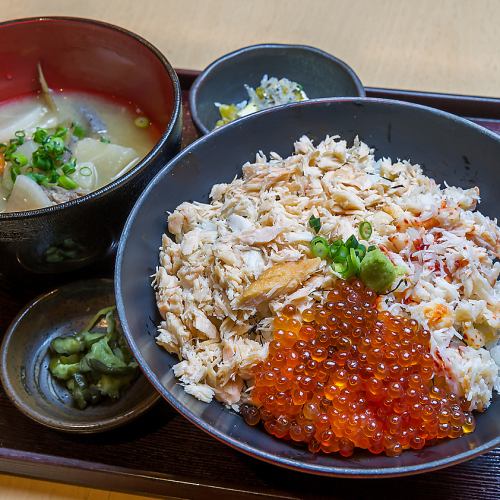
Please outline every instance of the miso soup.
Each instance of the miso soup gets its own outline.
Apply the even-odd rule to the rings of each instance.
[[[110,183],[131,169],[152,149],[160,134],[149,120],[140,110],[116,100],[88,93],[67,91],[57,92],[49,91],[0,104],[0,212],[13,212],[37,209],[65,202],[85,195]]]

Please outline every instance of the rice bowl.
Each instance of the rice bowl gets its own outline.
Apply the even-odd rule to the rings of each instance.
[[[251,368],[266,356],[271,317],[258,313],[258,305],[267,304],[271,314],[277,314],[287,303],[293,303],[301,310],[310,308],[316,294],[330,287],[335,277],[326,264],[306,272],[301,282],[287,281],[258,298],[251,304],[239,301],[245,289],[273,264],[298,261],[311,255],[308,243],[315,236],[307,223],[311,214],[322,219],[322,234],[348,238],[360,222],[369,221],[375,230],[371,241],[383,247],[393,262],[407,268],[407,283],[396,291],[384,296],[378,307],[412,317],[432,332],[432,352],[458,391],[470,402],[472,409],[486,409],[495,390],[500,390],[499,367],[500,362],[498,278],[500,263],[492,261],[498,256],[500,232],[496,222],[474,210],[479,200],[479,188],[440,187],[423,173],[421,168],[406,161],[392,162],[390,158],[375,159],[373,150],[357,138],[351,147],[337,136],[328,137],[316,147],[305,135],[295,143],[295,154],[284,159],[272,152],[269,159],[259,152],[255,162],[243,165],[243,179],[213,186],[211,193],[212,204],[183,203],[168,218],[169,233],[175,236],[175,241],[164,235],[155,285],[158,307],[164,319],[159,328],[158,343],[184,360],[173,368],[188,392],[208,403],[214,397],[229,405],[239,402]]]
[[[421,470],[432,466],[433,461],[412,452],[403,454],[398,465],[391,460],[358,456],[356,464],[339,462],[335,457],[315,457],[315,465],[309,463],[308,455],[298,448],[293,451],[294,458],[290,460],[290,446],[267,437],[257,430],[237,425],[239,418],[230,412],[219,410],[220,404],[197,402],[185,393],[180,385],[176,386],[173,373],[168,369],[179,361],[141,340],[141,327],[137,321],[146,314],[153,320],[155,306],[148,297],[148,273],[137,274],[142,265],[125,277],[120,270],[139,249],[135,242],[136,238],[131,230],[148,214],[148,229],[141,229],[141,252],[144,256],[145,238],[150,237],[148,262],[152,272],[155,265],[155,236],[165,230],[164,208],[168,208],[172,212],[184,199],[194,199],[209,204],[208,195],[213,184],[223,181],[229,184],[239,172],[237,165],[241,165],[260,149],[267,151],[275,150],[284,158],[288,157],[293,139],[306,131],[316,144],[334,129],[352,145],[355,130],[381,153],[389,154],[394,158],[409,157],[424,163],[425,170],[441,181],[448,169],[442,162],[454,163],[460,168],[462,154],[474,159],[474,148],[481,144],[483,161],[487,165],[495,148],[494,136],[443,113],[428,110],[422,107],[374,100],[322,100],[271,111],[246,119],[244,123],[231,125],[210,137],[204,138],[192,146],[158,176],[143,196],[130,218],[119,255],[117,274],[118,300],[122,299],[128,308],[120,314],[127,323],[124,327],[141,364],[155,385],[176,408],[202,428],[235,447],[263,458],[303,470],[337,474],[398,474],[411,470]],[[473,446],[478,452],[487,438],[491,446],[494,441],[495,425],[493,419],[497,404],[495,399],[492,409],[479,417]],[[439,457],[445,452],[449,458],[446,462],[463,459],[475,452],[466,452],[470,439],[466,437],[449,443],[445,442],[434,447],[432,456]],[[452,122],[463,137],[463,143],[457,144],[444,135],[439,153],[431,147],[425,150],[425,145],[435,134],[436,129],[444,130]],[[485,183],[489,170],[484,168],[478,175],[478,183],[482,189],[484,209],[489,215],[494,209],[494,199],[490,196],[495,182]],[[234,144],[245,136],[245,144],[227,148],[227,162],[220,163],[220,148],[214,149],[214,144]],[[392,109],[392,138],[384,132],[388,109]],[[408,142],[409,132],[421,123],[425,123],[420,134]],[[154,324],[147,320],[150,343],[154,334]],[[196,173],[198,166],[204,164],[203,177]],[[220,168],[212,173],[208,168],[218,164]],[[161,203],[168,191],[170,203]],[[283,125],[280,130],[273,128],[277,121]],[[448,177],[457,181],[459,173]],[[140,303],[143,313],[136,309]],[[374,473],[374,466],[382,468]],[[132,292],[134,304],[130,302]]]

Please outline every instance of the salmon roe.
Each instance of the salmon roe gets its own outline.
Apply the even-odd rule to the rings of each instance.
[[[339,453],[346,457],[352,455],[355,446],[376,454],[384,452],[389,456],[396,456],[406,449],[420,449],[429,441],[442,438],[457,438],[474,430],[475,422],[471,413],[467,412],[465,402],[449,391],[443,379],[434,376],[434,362],[430,352],[430,333],[413,320],[378,311],[376,307],[377,295],[360,281],[339,281],[335,289],[330,291],[325,302],[299,313],[293,305],[287,305],[274,320],[274,338],[270,344],[268,357],[254,369],[255,383],[251,395],[252,405],[242,405],[241,412],[246,422],[252,426],[262,422],[267,432],[279,438],[305,443],[311,452]]]

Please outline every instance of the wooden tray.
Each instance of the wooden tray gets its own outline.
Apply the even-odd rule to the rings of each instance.
[[[155,495],[188,498],[213,498],[227,499],[263,497],[272,498],[398,498],[403,495],[408,498],[471,499],[500,499],[500,447],[469,462],[438,471],[412,477],[371,481],[321,478],[278,468],[246,456],[217,441],[192,425],[163,401],[140,419],[120,429],[93,436],[68,435],[47,429],[31,421],[16,410],[0,387],[0,471],[20,475],[100,488]],[[367,96],[402,100],[429,105],[468,117],[500,134],[500,99],[492,99],[367,88]],[[23,304],[43,290],[32,290],[13,294],[8,284],[0,280],[0,333],[4,331]],[[187,94],[197,72],[179,70],[179,75],[184,92],[184,124],[183,147],[198,137],[188,110]],[[94,270],[69,277],[68,281],[83,277],[112,275],[112,262]]]

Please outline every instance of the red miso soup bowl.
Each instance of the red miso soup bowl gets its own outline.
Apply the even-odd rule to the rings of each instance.
[[[132,205],[147,183],[162,166],[177,153],[180,147],[182,125],[180,85],[176,74],[169,62],[156,48],[140,37],[124,29],[106,23],[76,18],[45,17],[17,20],[0,23],[0,106],[6,101],[39,91],[37,63],[42,62],[44,75],[52,88],[97,93],[139,107],[157,129],[159,138],[150,151],[135,167],[109,184],[87,195],[61,204],[35,210],[20,212],[0,213],[0,275],[17,278],[13,284],[23,277],[35,280],[37,274],[44,281],[54,275],[80,269],[112,256],[126,218]],[[65,257],[56,262],[47,257],[57,248],[64,249],[70,247],[72,252],[58,252]]]

